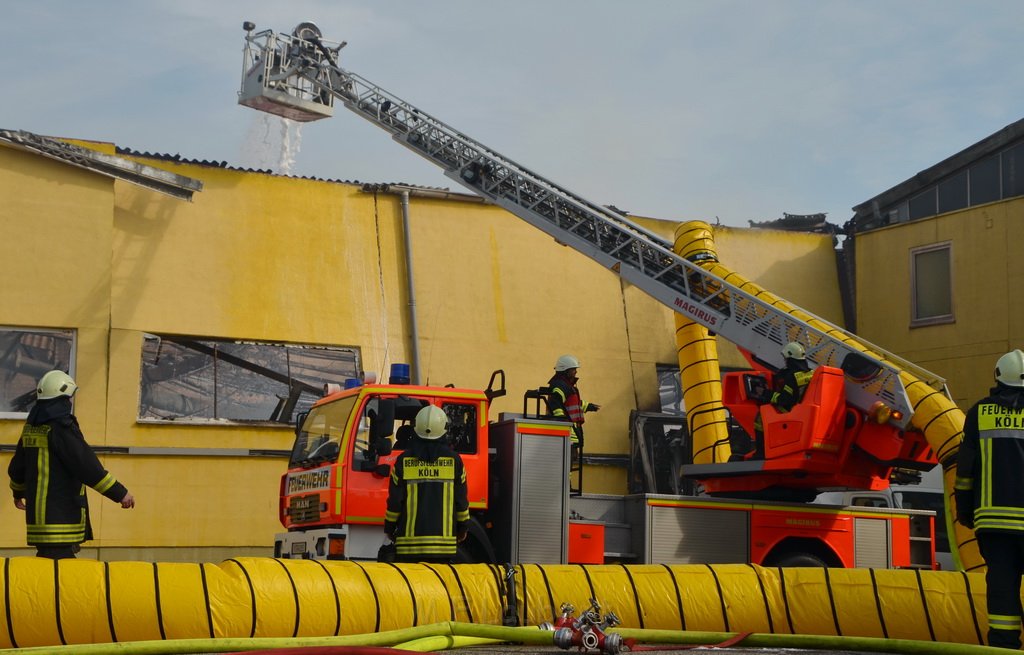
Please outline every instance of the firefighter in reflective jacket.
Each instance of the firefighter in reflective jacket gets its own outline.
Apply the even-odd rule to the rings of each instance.
[[[80,543],[93,539],[85,489],[86,485],[127,509],[134,507],[134,498],[123,485],[107,472],[85,440],[72,409],[71,398],[77,390],[74,380],[62,371],[50,371],[41,378],[37,386],[37,400],[29,414],[8,469],[15,507],[26,511],[27,543],[36,547],[38,556],[55,559],[74,558]]]
[[[417,413],[414,428],[416,436],[395,463],[391,474],[385,519],[385,532],[395,543],[396,561],[450,563],[455,559],[457,543],[466,539],[469,517],[467,481],[462,459],[441,438],[446,432],[447,416],[438,406],[428,405]]]
[[[1021,648],[1022,609],[1020,589],[1024,567],[1024,486],[1021,482],[1021,472],[1024,468],[1024,353],[1015,349],[999,358],[995,370],[996,385],[988,396],[973,406],[966,416],[963,439],[958,455],[954,496],[958,522],[974,530],[981,553],[987,565],[988,641],[990,645],[1014,649]]]
[[[564,355],[558,358],[554,367],[555,373],[548,383],[552,393],[548,396],[549,410],[552,416],[570,421],[572,425],[570,432],[572,446],[582,449],[584,441],[583,426],[585,422],[584,413],[598,411],[601,407],[595,403],[589,403],[582,400],[577,386],[579,362],[577,358],[571,355]]]
[[[813,374],[807,361],[805,348],[798,342],[790,342],[785,345],[781,352],[785,362],[784,367],[773,376],[774,390],[769,400],[771,406],[781,413],[788,413],[801,401]],[[758,459],[763,459],[765,451],[763,424],[760,410],[754,421],[755,432],[754,457]]]

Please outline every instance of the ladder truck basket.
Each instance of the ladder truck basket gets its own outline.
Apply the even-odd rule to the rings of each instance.
[[[334,95],[330,91],[330,80],[324,67],[344,44],[329,48],[320,38],[320,31],[311,23],[300,24],[291,35],[275,33],[269,29],[254,34],[252,24],[247,22],[244,26],[247,32],[244,50],[242,80],[238,100],[239,104],[295,121],[308,122],[333,116]]]

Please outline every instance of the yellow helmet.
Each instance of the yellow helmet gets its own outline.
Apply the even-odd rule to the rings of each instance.
[[[997,362],[995,370],[995,378],[1001,383],[1008,386],[1019,387],[1024,387],[1024,353],[1019,348],[1002,355]]]
[[[56,370],[52,370],[43,375],[37,385],[37,400],[44,400],[51,399],[63,396],[72,397],[77,390],[77,385],[73,379],[64,371]]]
[[[570,369],[579,368],[579,360],[574,356],[568,354],[559,357],[553,369],[557,372],[562,372]]]
[[[416,433],[420,438],[428,440],[434,440],[438,439],[444,435],[446,430],[448,419],[444,411],[435,405],[428,405],[420,410],[416,415],[414,429]]]

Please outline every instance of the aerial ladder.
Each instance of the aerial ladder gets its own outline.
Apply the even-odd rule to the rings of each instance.
[[[882,468],[902,466],[924,468],[935,461],[928,445],[945,468],[948,482],[955,473],[955,454],[962,436],[963,414],[950,399],[942,378],[814,315],[760,292],[755,285],[732,283],[713,263],[714,253],[700,251],[686,258],[677,255],[669,242],[615,210],[590,201],[549,180],[448,125],[414,105],[340,65],[338,57],[346,42],[328,42],[313,23],[302,23],[289,34],[255,30],[253,23],[247,22],[240,104],[305,123],[333,116],[336,100],[349,110],[390,133],[395,141],[440,167],[446,176],[611,270],[668,307],[738,346],[751,361],[776,370],[784,364],[780,348],[789,341],[799,341],[816,367],[840,377],[846,405],[857,409],[867,420],[890,427],[899,439],[879,447],[886,457],[869,454]],[[730,480],[742,479],[745,489],[760,475],[771,481],[785,480],[810,486],[828,486],[828,480],[847,482],[836,470],[817,479],[807,475],[810,462],[822,453],[811,448],[774,464],[771,460],[691,465],[686,473],[712,491],[730,491]]]

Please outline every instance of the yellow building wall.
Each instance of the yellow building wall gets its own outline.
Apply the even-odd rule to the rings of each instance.
[[[1012,199],[856,235],[856,274],[858,329],[859,335],[945,378],[955,401],[964,410],[986,394],[993,383],[992,372],[997,358],[1012,348],[1024,348],[1024,309],[1015,296],[1024,283],[1024,274],[1017,265],[1015,246],[1024,239],[1024,199]],[[954,323],[911,328],[912,289],[912,249],[950,242]]]
[[[103,455],[104,464],[137,496],[138,506],[130,512],[91,493],[96,555],[106,558],[216,559],[242,553],[268,554],[276,531],[278,483],[286,465],[282,458],[174,454],[173,449],[291,449],[290,427],[137,422],[141,349],[145,333],[359,347],[364,368],[385,378],[391,362],[411,362],[411,320],[401,198],[395,193],[367,193],[359,186],[141,158],[144,163],[201,180],[205,187],[188,203],[39,157],[0,148],[0,193],[13,200],[0,209],[4,232],[25,237],[0,243],[0,270],[10,283],[0,288],[0,324],[78,329],[76,412],[92,445],[137,449],[133,454]],[[659,409],[656,364],[677,365],[672,312],[608,271],[499,208],[477,202],[413,197],[408,210],[421,382],[483,388],[495,368],[506,372],[509,395],[496,401],[493,414],[523,411],[523,391],[547,384],[557,357],[570,352],[581,359],[580,384],[584,398],[602,405],[601,412],[587,415],[586,450],[593,453],[628,454],[628,412]],[[722,263],[832,322],[842,322],[830,236],[718,227],[716,233]],[[620,467],[588,467],[584,481],[587,492],[624,493],[626,474]],[[15,520],[0,526],[0,551],[24,545],[24,527]],[[71,275],[34,279],[42,255],[72,266]],[[1,420],[2,443],[15,444],[22,422]],[[675,222],[636,219],[671,241]],[[723,346],[723,365],[743,366],[743,359]],[[138,455],[144,449],[171,449]]]
[[[0,278],[0,325],[11,327],[59,328],[78,330],[73,371],[82,389],[75,402],[81,427],[94,445],[105,444],[105,402],[107,367],[107,329],[110,306],[111,228],[113,215],[113,180],[49,159],[10,148],[0,147],[0,235]],[[7,501],[0,505],[6,517],[0,523],[0,547],[16,547],[25,544],[24,514]],[[16,444],[24,421],[0,419],[0,443]],[[5,473],[10,453],[4,453],[0,461]]]
[[[78,330],[76,372],[83,387],[79,403],[79,419],[84,429],[102,433],[105,417],[103,402],[106,372],[106,337],[110,298],[109,294],[112,205],[112,181],[48,159],[0,146],[0,233],[0,263],[3,273],[0,288],[0,325],[18,327],[73,328]],[[20,434],[21,422],[0,419],[0,435],[5,443],[15,443]]]

